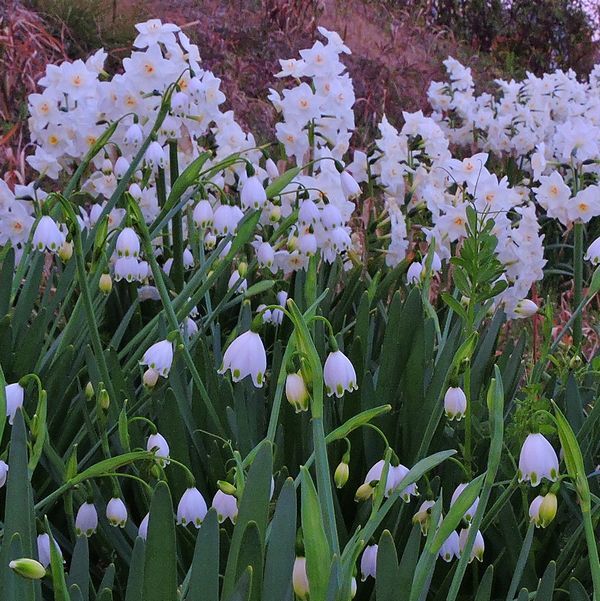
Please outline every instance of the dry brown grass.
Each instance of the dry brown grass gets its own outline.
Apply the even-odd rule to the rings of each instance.
[[[0,173],[11,183],[23,181],[25,171],[25,157],[28,140],[25,124],[27,111],[26,96],[36,90],[36,82],[43,73],[47,63],[65,60],[64,38],[50,34],[42,18],[34,12],[26,9],[16,1],[9,0],[0,6]]]

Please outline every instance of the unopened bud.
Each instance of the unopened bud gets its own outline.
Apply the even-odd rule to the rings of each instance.
[[[104,410],[107,411],[110,405],[110,398],[107,390],[103,388],[100,391],[98,399],[99,406]]]
[[[88,399],[92,399],[95,393],[93,386],[91,382],[88,382],[85,388],[85,394]]]
[[[155,386],[159,377],[159,373],[155,369],[149,368],[143,373],[143,383],[146,387],[151,389]]]
[[[230,495],[235,496],[237,490],[235,486],[227,481],[219,480],[217,484],[220,490],[224,493]]]
[[[21,558],[19,559],[13,560],[9,563],[9,567],[16,573],[24,578],[33,579],[40,579],[44,577],[46,573],[44,566],[36,560],[29,558]]]
[[[297,413],[308,410],[309,404],[309,394],[304,379],[300,373],[291,373],[287,375],[285,387],[285,391],[287,400],[294,408]]]
[[[556,515],[557,511],[557,497],[553,492],[549,492],[544,498],[540,505],[539,510],[539,518],[540,526],[544,528],[548,526],[554,519]]]
[[[112,277],[108,274],[101,274],[99,282],[99,290],[105,294],[109,294],[112,289]]]
[[[334,476],[334,481],[338,489],[341,489],[347,483],[349,476],[349,467],[348,463],[342,460],[338,465],[335,471]]]
[[[365,501],[369,499],[372,495],[374,490],[370,483],[363,483],[357,490],[355,494],[355,501]]]
[[[58,252],[59,257],[63,262],[67,262],[72,256],[73,252],[73,246],[72,242],[65,241],[60,248]]]
[[[237,270],[240,276],[240,277],[244,278],[247,272],[248,268],[248,266],[246,262],[240,262],[238,266],[238,270]]]

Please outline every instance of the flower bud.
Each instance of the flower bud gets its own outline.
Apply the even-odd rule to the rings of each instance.
[[[44,566],[39,562],[30,558],[21,558],[19,559],[13,560],[9,563],[9,567],[16,573],[24,578],[33,579],[40,579],[44,577],[46,573]]]
[[[18,383],[5,385],[6,407],[6,414],[9,419],[9,424],[13,424],[15,415],[17,410],[23,407],[24,399],[24,388]]]
[[[347,462],[343,459],[338,465],[334,473],[334,481],[338,489],[342,489],[347,482],[349,477],[349,466]]]
[[[218,480],[217,485],[221,491],[225,494],[230,495],[235,495],[237,491],[236,487],[232,484],[224,480]]]
[[[8,464],[4,461],[0,459],[0,489],[5,485],[8,475],[9,468]]]
[[[112,287],[112,279],[110,275],[105,273],[100,276],[99,283],[99,290],[105,294],[110,294]]]
[[[425,500],[421,505],[418,510],[414,515],[412,519],[413,524],[419,523],[422,534],[426,536],[430,525],[431,517],[431,509],[435,504],[435,502],[431,500]]]
[[[554,519],[556,515],[557,511],[557,496],[553,492],[549,492],[543,499],[540,505],[539,510],[540,525],[544,528],[548,526]]]
[[[276,179],[279,175],[279,171],[274,161],[270,158],[268,158],[265,163],[265,171],[266,169],[268,176],[272,179]]]
[[[308,578],[306,568],[306,561],[305,557],[296,557],[293,568],[293,577],[292,577],[294,593],[301,601],[308,601],[310,595]]]
[[[525,318],[530,317],[537,313],[538,307],[534,302],[528,299],[521,299],[516,305],[514,312],[517,317]]]
[[[364,483],[358,488],[355,494],[355,501],[365,501],[372,496],[374,490],[373,486],[369,483]]]
[[[287,374],[285,387],[286,397],[288,401],[294,408],[297,413],[308,410],[309,406],[309,394],[304,380],[300,372],[296,373]]]
[[[107,411],[110,405],[110,397],[107,390],[104,388],[102,388],[99,393],[98,399],[98,403],[101,408],[105,411]]]
[[[446,416],[450,420],[456,419],[458,421],[462,419],[467,409],[467,400],[464,391],[459,387],[449,387],[444,398],[444,408]]]
[[[361,191],[360,186],[349,172],[344,171],[340,174],[341,186],[342,190],[347,199],[351,199],[356,197],[360,195]]]
[[[60,248],[58,252],[59,257],[63,262],[67,262],[72,256],[73,252],[73,242],[65,241]]]
[[[88,382],[86,385],[85,390],[85,395],[88,399],[92,399],[95,393],[92,382]]]
[[[155,369],[149,368],[143,373],[143,383],[145,387],[151,389],[155,386],[157,382],[159,377],[159,373]]]

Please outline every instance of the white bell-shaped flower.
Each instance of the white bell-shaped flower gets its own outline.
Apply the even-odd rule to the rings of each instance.
[[[329,353],[325,363],[323,376],[328,397],[334,394],[339,398],[342,397],[345,391],[351,392],[357,389],[357,379],[355,370],[349,359],[339,350]]]
[[[98,524],[98,517],[96,509],[93,503],[85,503],[80,506],[76,517],[75,524],[76,533],[78,536],[83,535],[89,537],[96,532]]]
[[[17,409],[22,408],[24,401],[24,388],[18,383],[5,385],[6,407],[6,414],[9,420],[9,424],[13,424]]]
[[[234,233],[240,220],[242,219],[244,214],[240,208],[236,206],[222,205],[215,210],[213,217],[213,227],[216,234],[223,236],[230,233]]]
[[[0,488],[2,488],[5,484],[7,480],[9,468],[8,464],[4,461],[0,459]]]
[[[140,363],[147,366],[152,369],[156,370],[162,377],[167,377],[173,361],[173,346],[171,342],[167,340],[162,340],[152,345],[144,354]]]
[[[477,497],[473,503],[466,511],[464,515],[465,520],[471,522],[474,516],[478,506],[479,502],[479,497]],[[467,487],[468,483],[460,483],[456,488],[451,498],[450,506],[452,507],[458,499],[461,494],[464,490]]]
[[[130,162],[121,155],[116,161],[114,167],[114,173],[117,178],[120,179],[124,177],[130,166]]]
[[[164,169],[166,164],[166,156],[165,152],[163,148],[158,142],[154,141],[149,146],[146,152],[145,158],[148,163],[155,169],[159,168]]]
[[[263,208],[267,201],[266,192],[257,176],[254,175],[247,178],[247,179],[243,184],[240,194],[240,198],[241,204],[244,209],[256,209]]]
[[[308,601],[310,593],[306,565],[306,561],[305,557],[296,557],[293,567],[292,582],[295,595],[301,601]]]
[[[528,481],[534,487],[540,484],[542,477],[552,481],[556,481],[559,474],[559,463],[557,455],[552,446],[544,436],[540,433],[531,433],[526,438],[521,449],[519,460],[519,470],[518,472],[519,482]]]
[[[218,373],[223,374],[230,369],[233,382],[237,382],[249,375],[251,376],[253,382],[256,387],[262,387],[266,368],[266,352],[262,341],[258,333],[250,330],[242,334],[232,341],[225,352],[222,365]]]
[[[41,564],[46,568],[50,565],[51,561],[50,536],[46,533],[38,534],[36,542],[37,544],[38,559]],[[58,553],[61,558],[63,557],[62,551],[56,542],[56,549]]]
[[[132,124],[127,130],[124,136],[124,141],[125,145],[130,147],[134,149],[138,148],[141,144],[143,140],[144,136],[142,128],[139,124]]]
[[[363,582],[370,576],[374,578],[376,577],[376,571],[378,547],[379,546],[376,544],[366,546],[363,552],[360,563],[361,575],[361,579]]]
[[[147,513],[142,520],[142,521],[139,526],[138,531],[138,536],[145,540],[147,539],[148,528],[149,518],[149,513]]]
[[[467,408],[467,400],[464,391],[459,387],[449,387],[444,397],[444,408],[446,416],[450,420],[460,420],[463,418]]]
[[[140,268],[140,262],[135,257],[129,256],[131,257],[120,257],[115,261],[114,270],[115,280],[118,281],[124,279],[129,282],[140,280],[141,271]]]
[[[415,260],[408,268],[406,277],[408,285],[413,285],[418,284],[421,280],[423,269],[423,264]]]
[[[213,221],[213,210],[211,204],[208,200],[200,200],[194,209],[193,214],[193,220],[196,227],[204,229],[211,226]]]
[[[39,221],[34,232],[32,243],[33,247],[41,251],[45,249],[57,253],[64,243],[65,241],[65,237],[53,219],[49,216],[42,216]]]
[[[138,236],[134,230],[129,227],[125,227],[118,235],[115,248],[119,257],[138,257],[140,250],[140,242]]]
[[[202,495],[198,489],[194,487],[186,490],[183,494],[178,505],[177,512],[177,523],[181,525],[186,526],[190,523],[199,528],[207,513],[207,505]]]
[[[440,548],[438,554],[440,558],[449,563],[454,557],[458,558],[460,556],[459,537],[458,533],[456,531],[452,531],[452,532],[444,542]]]
[[[340,175],[341,187],[344,194],[346,198],[351,199],[356,197],[360,195],[361,190],[359,185],[351,174],[347,171],[343,171]]]
[[[228,284],[228,290],[232,290],[236,286],[235,291],[237,294],[241,294],[245,293],[248,287],[247,280],[241,276],[237,269],[232,272],[232,273],[229,279]]]
[[[585,261],[590,261],[594,266],[600,264],[600,236],[592,242],[588,248],[584,257]]]
[[[158,432],[154,434],[151,434],[148,438],[146,447],[148,452],[154,451],[155,455],[163,467],[169,464],[170,449],[167,440]]]
[[[485,547],[485,545],[483,537],[479,529],[476,534],[475,540],[473,545],[469,559],[469,563],[475,558],[482,563]],[[470,529],[470,527],[461,530],[459,537],[459,548],[461,555],[465,547]]]
[[[108,503],[106,509],[106,516],[110,525],[114,527],[119,527],[124,528],[128,516],[126,507],[122,499],[113,496]]]
[[[258,247],[256,253],[258,262],[261,267],[265,267],[269,268],[273,265],[275,258],[275,252],[272,246],[267,242],[262,242]]]
[[[234,524],[236,523],[238,512],[238,506],[236,497],[234,495],[228,494],[218,489],[213,498],[212,506],[217,512],[219,522],[222,523],[228,518]]]
[[[291,373],[287,375],[285,385],[285,392],[287,400],[294,408],[297,413],[308,410],[309,402],[308,404],[309,396],[305,381],[300,373]]]

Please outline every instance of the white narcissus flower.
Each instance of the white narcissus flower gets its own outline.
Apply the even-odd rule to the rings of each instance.
[[[17,409],[23,408],[24,398],[24,388],[18,383],[5,385],[6,407],[6,414],[9,419],[9,424],[13,424]]]
[[[93,503],[88,502],[81,505],[76,516],[75,525],[76,533],[78,536],[83,535],[89,537],[96,532],[98,524],[98,517],[96,509]]]
[[[474,516],[478,506],[479,502],[479,497],[477,497],[471,506],[465,511],[464,518],[469,522],[471,522]],[[467,487],[468,483],[460,483],[456,488],[451,498],[450,506],[452,507],[458,499],[461,494],[464,490]]]
[[[483,560],[483,556],[485,548],[484,540],[482,535],[479,529],[476,534],[475,540],[473,545],[469,559],[469,563],[475,558],[482,563]],[[461,530],[459,537],[459,545],[460,553],[462,553],[466,545],[467,539],[469,534],[470,528],[466,528]]]
[[[37,536],[37,543],[38,559],[41,564],[46,568],[50,565],[51,561],[51,557],[50,538],[47,533],[42,533]],[[56,549],[61,558],[63,557],[62,551],[59,546],[55,541],[56,545]]]
[[[262,341],[258,333],[249,330],[233,340],[226,350],[223,359],[222,366],[217,373],[223,374],[228,370],[230,370],[234,382],[238,382],[247,376],[251,376],[253,382],[256,387],[262,387],[266,368],[266,352]]]
[[[65,237],[53,219],[49,216],[42,216],[37,225],[33,237],[32,244],[34,248],[41,251],[45,249],[57,253],[64,243],[65,241]]]
[[[177,523],[181,525],[186,526],[190,523],[199,528],[208,511],[206,503],[198,488],[193,487],[187,489],[183,494],[178,505],[177,514]]]
[[[237,519],[238,511],[237,498],[233,495],[227,494],[218,489],[213,498],[212,506],[217,512],[218,519],[221,524],[227,519],[229,519],[234,525]]]
[[[361,579],[363,582],[370,576],[374,578],[376,577],[376,568],[377,562],[378,544],[370,545],[365,547],[361,560],[360,566],[361,572]]]
[[[345,391],[351,392],[358,388],[355,369],[349,359],[339,350],[329,353],[325,362],[323,375],[326,389],[328,396],[335,394],[338,398],[342,397]]]
[[[124,528],[128,518],[127,510],[123,500],[117,497],[112,497],[108,503],[106,509],[106,516],[111,526]]]
[[[454,557],[458,558],[460,556],[459,537],[458,533],[456,531],[452,531],[452,532],[444,542],[440,548],[438,554],[440,558],[449,563]]]
[[[556,481],[559,474],[559,463],[557,455],[552,446],[544,436],[540,433],[531,433],[526,438],[521,449],[519,460],[519,468],[518,472],[519,482],[529,481],[533,487],[536,487],[544,477],[552,481]]]
[[[305,557],[296,557],[293,568],[292,580],[294,593],[301,601],[308,601],[310,595],[308,578],[306,568],[306,561]]]
[[[288,401],[294,408],[297,413],[308,410],[308,402],[309,396],[307,388],[302,375],[299,373],[289,373],[286,378],[285,389],[286,397]]]
[[[162,377],[167,377],[173,361],[173,346],[171,342],[167,340],[162,340],[152,345],[145,353],[140,363],[147,366],[152,369],[157,371]]]
[[[158,432],[154,434],[151,434],[148,438],[146,447],[148,452],[154,451],[157,458],[162,466],[163,467],[169,464],[170,449],[167,440]]]
[[[119,257],[138,257],[140,250],[140,241],[135,231],[129,227],[125,227],[118,235],[115,248]]]
[[[264,207],[267,201],[266,193],[259,179],[256,175],[253,175],[244,182],[240,194],[240,198],[241,204],[244,209],[258,209]]]
[[[145,540],[147,539],[148,530],[149,514],[150,513],[147,513],[140,524],[138,530],[138,536]]]
[[[450,387],[447,391],[444,398],[444,408],[446,416],[450,420],[456,419],[457,421],[462,419],[467,409],[467,401],[465,393],[460,387]]]
[[[8,464],[2,460],[0,460],[0,488],[2,488],[5,484],[7,480],[9,468]]]

